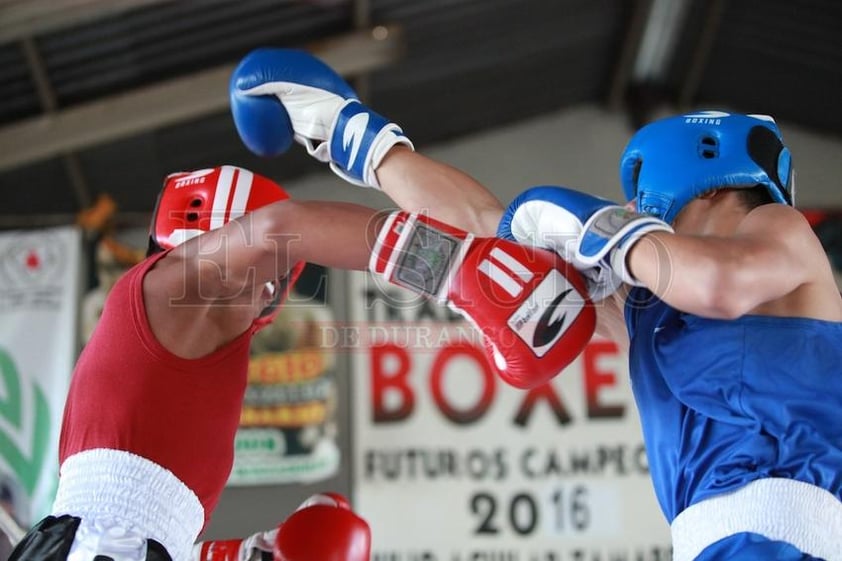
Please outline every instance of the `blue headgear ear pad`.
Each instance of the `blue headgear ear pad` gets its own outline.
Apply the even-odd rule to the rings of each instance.
[[[629,140],[620,162],[620,173],[623,190],[627,200],[635,199],[638,211],[654,215],[670,223],[684,206],[698,196],[719,188],[749,188],[762,185],[768,189],[775,202],[793,205],[792,186],[793,173],[790,152],[783,144],[779,130],[773,119],[769,116],[732,114],[715,111],[709,111],[661,119],[643,127]]]

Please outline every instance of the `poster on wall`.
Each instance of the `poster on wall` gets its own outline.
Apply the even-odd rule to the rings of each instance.
[[[658,507],[649,479],[648,465],[624,359],[610,340],[593,340],[578,359],[549,384],[530,391],[517,390],[501,382],[487,365],[478,332],[451,312],[395,287],[387,287],[365,273],[352,273],[350,287],[351,323],[335,328],[323,338],[352,353],[354,466],[353,493],[355,507],[373,526],[373,561],[552,561],[612,559],[667,560],[671,557],[669,529]]]
[[[49,513],[57,486],[59,432],[65,399],[77,351],[77,311],[79,307],[81,238],[76,227],[67,227],[36,231],[13,231],[0,234],[0,494],[3,504],[18,524],[25,527]]]
[[[340,453],[337,441],[336,411],[338,398],[334,355],[332,350],[319,347],[318,326],[333,322],[333,315],[328,307],[319,301],[293,293],[272,323],[256,334],[252,343],[248,382],[240,423],[236,436],[234,463],[228,484],[232,486],[316,482],[336,475],[340,465]]]

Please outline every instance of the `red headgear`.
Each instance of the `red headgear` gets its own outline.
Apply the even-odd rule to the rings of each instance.
[[[203,233],[217,229],[230,221],[271,203],[290,198],[285,190],[272,180],[242,168],[227,165],[187,172],[172,173],[166,177],[154,211],[150,228],[149,254],[169,249]],[[303,268],[303,263],[297,263],[277,285],[273,304],[262,313],[257,321],[261,326],[270,323],[274,318],[281,302]]]

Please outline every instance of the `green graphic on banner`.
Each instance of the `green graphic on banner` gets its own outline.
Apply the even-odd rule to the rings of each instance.
[[[50,419],[48,402],[44,394],[37,386],[33,386],[34,402],[34,412],[24,408],[22,402],[21,381],[12,358],[4,350],[0,348],[0,375],[6,390],[5,400],[0,400],[0,414],[13,428],[22,429],[24,416],[33,418],[31,445],[31,453],[29,457],[16,445],[14,440],[5,430],[0,430],[0,457],[4,458],[22,486],[31,497],[34,491],[41,473],[49,443],[50,427]]]

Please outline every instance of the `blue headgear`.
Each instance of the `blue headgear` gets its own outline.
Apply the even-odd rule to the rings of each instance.
[[[630,140],[620,160],[621,183],[627,200],[636,199],[637,211],[657,216],[670,224],[684,206],[696,197],[719,188],[748,188],[765,185],[775,202],[792,205],[794,196],[792,164],[789,150],[783,145],[780,132],[774,120],[770,116],[732,114],[716,111],[705,111],[697,113],[666,118],[652,123],[639,130]]]

